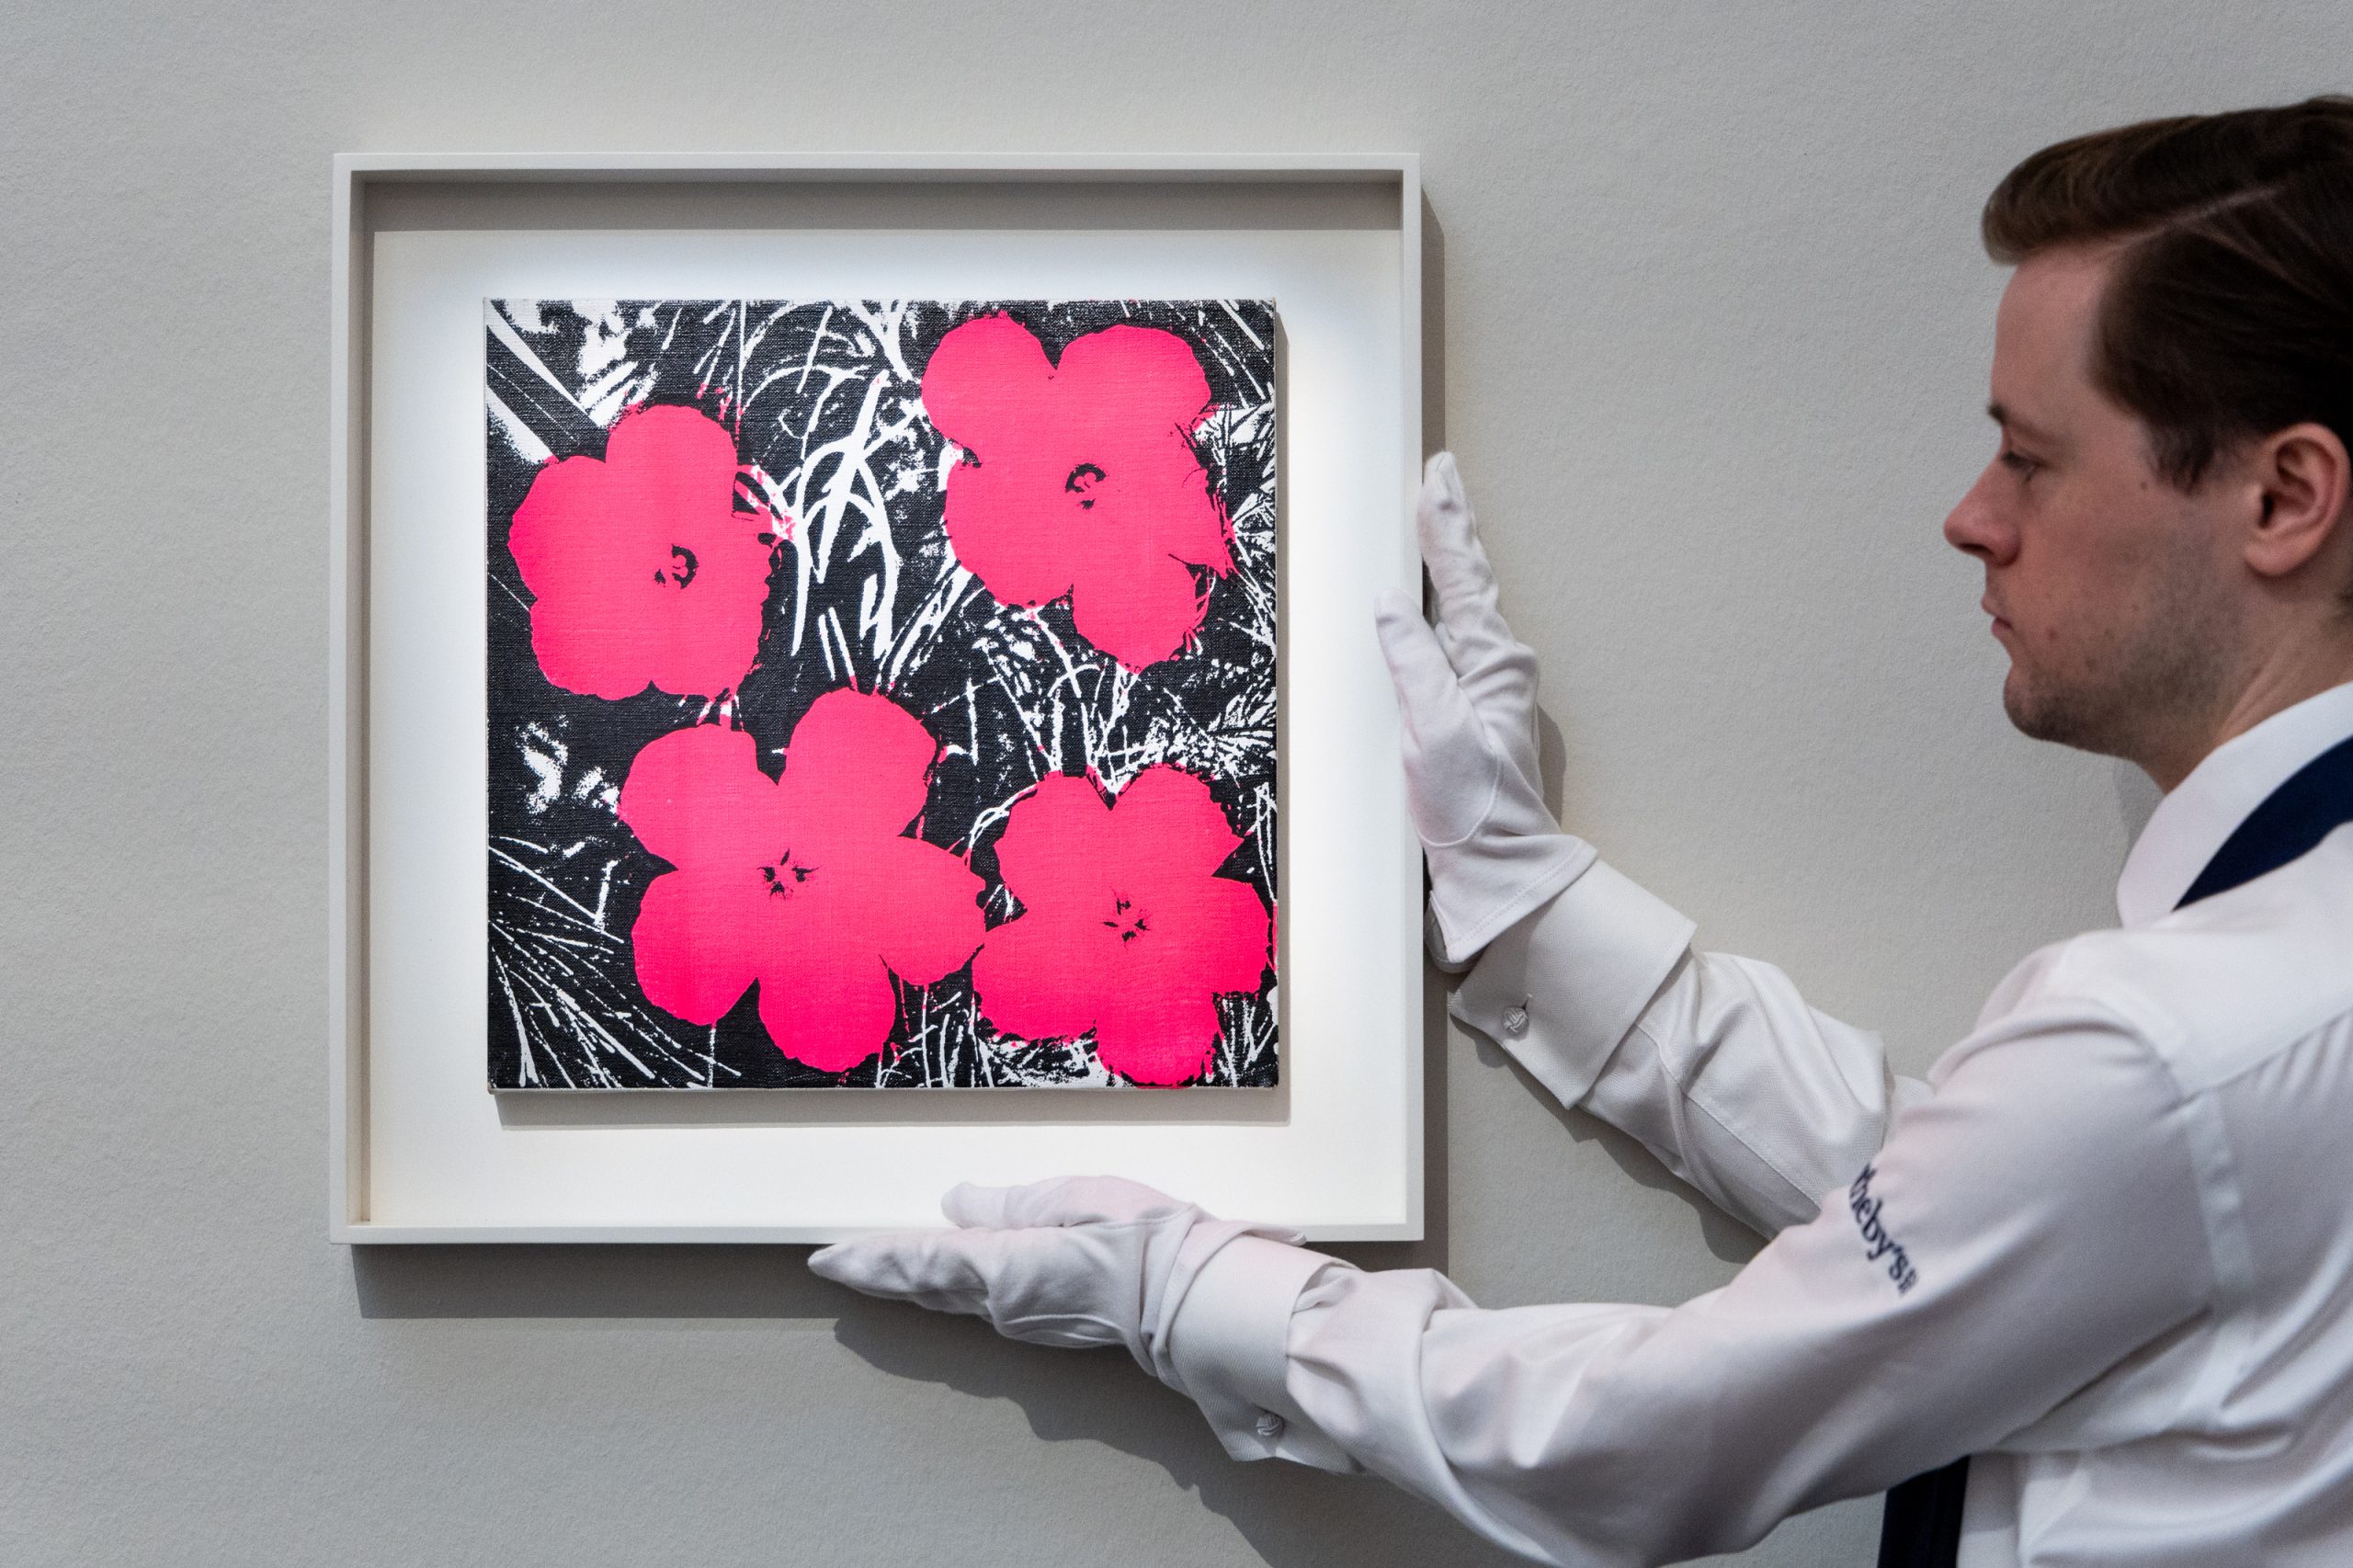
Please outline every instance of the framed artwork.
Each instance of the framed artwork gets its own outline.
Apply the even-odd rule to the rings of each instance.
[[[1420,190],[1411,157],[1215,159],[350,154],[335,163],[330,654],[330,1236],[345,1242],[813,1242],[937,1221],[947,1186],[1110,1171],[1329,1241],[1421,1234],[1425,1010],[1418,849],[1404,804],[1395,708],[1369,615],[1376,590],[1418,584],[1410,508],[1421,457]]]
[[[494,1089],[1275,1085],[1280,1074],[1271,937],[1277,889],[1277,319],[1270,301],[524,300],[485,301],[488,1074]]]

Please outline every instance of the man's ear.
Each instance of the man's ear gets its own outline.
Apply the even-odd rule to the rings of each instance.
[[[2325,426],[2305,421],[2266,437],[2255,449],[2253,478],[2260,495],[2261,512],[2245,541],[2245,559],[2252,570],[2268,578],[2285,578],[2300,570],[2320,554],[2344,554],[2346,532],[2353,529],[2353,517],[2347,514],[2347,499],[2353,496],[2353,460],[2342,437]]]

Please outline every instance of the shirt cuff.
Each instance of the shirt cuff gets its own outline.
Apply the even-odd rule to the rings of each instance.
[[[1336,1471],[1358,1468],[1344,1451],[1312,1426],[1287,1392],[1289,1332],[1295,1303],[1312,1280],[1325,1269],[1351,1267],[1325,1255],[1247,1234],[1224,1244],[1195,1275],[1170,1325],[1169,1357],[1180,1388],[1199,1405],[1230,1456],[1240,1460],[1281,1457]]]
[[[1449,1001],[1450,1014],[1501,1044],[1565,1107],[1584,1098],[1613,1052],[1688,950],[1695,924],[1604,862],[1597,863],[1536,912],[1496,937]]]

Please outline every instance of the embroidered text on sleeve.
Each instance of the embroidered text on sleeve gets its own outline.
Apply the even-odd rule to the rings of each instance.
[[[1907,1293],[1918,1280],[1905,1250],[1893,1237],[1881,1220],[1883,1199],[1871,1196],[1870,1185],[1876,1174],[1875,1166],[1867,1165],[1848,1189],[1849,1208],[1868,1248],[1867,1260],[1875,1262],[1887,1257],[1887,1276],[1895,1283],[1899,1295]]]

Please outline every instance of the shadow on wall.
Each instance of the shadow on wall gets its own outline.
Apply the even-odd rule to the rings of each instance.
[[[1581,1111],[1562,1108],[1543,1086],[1501,1048],[1475,1031],[1468,1031],[1474,1043],[1482,1065],[1509,1070],[1530,1097],[1542,1106],[1574,1142],[1597,1144],[1631,1180],[1645,1188],[1669,1195],[1690,1212],[1698,1235],[1713,1256],[1728,1265],[1745,1265],[1763,1247],[1766,1239],[1746,1229],[1672,1175],[1638,1140]]]
[[[362,1312],[369,1318],[833,1318],[837,1344],[886,1375],[1017,1405],[1040,1441],[1098,1443],[1149,1461],[1240,1532],[1261,1560],[1282,1568],[1394,1568],[1438,1562],[1484,1568],[1514,1561],[1432,1508],[1372,1476],[1337,1476],[1282,1462],[1243,1464],[1230,1460],[1190,1402],[1154,1382],[1123,1351],[1062,1351],[1006,1342],[979,1321],[857,1296],[807,1273],[808,1247],[507,1246],[358,1247],[352,1252]]]
[[[1150,1381],[1123,1351],[1062,1352],[1005,1342],[974,1319],[909,1324],[907,1310],[875,1304],[843,1313],[835,1328],[837,1341],[887,1374],[942,1385],[975,1398],[1009,1400],[1020,1407],[1033,1434],[1044,1442],[1099,1441],[1157,1465],[1206,1508],[1231,1522],[1262,1560],[1279,1568],[1377,1568],[1389,1564],[1499,1564],[1518,1560],[1483,1541],[1438,1510],[1371,1476],[1341,1476],[1279,1461],[1241,1463],[1229,1459],[1190,1402]]]
[[[2133,764],[2119,759],[2113,763],[2113,776],[2120,816],[2128,840],[2136,840],[2163,797],[2153,779]]]

